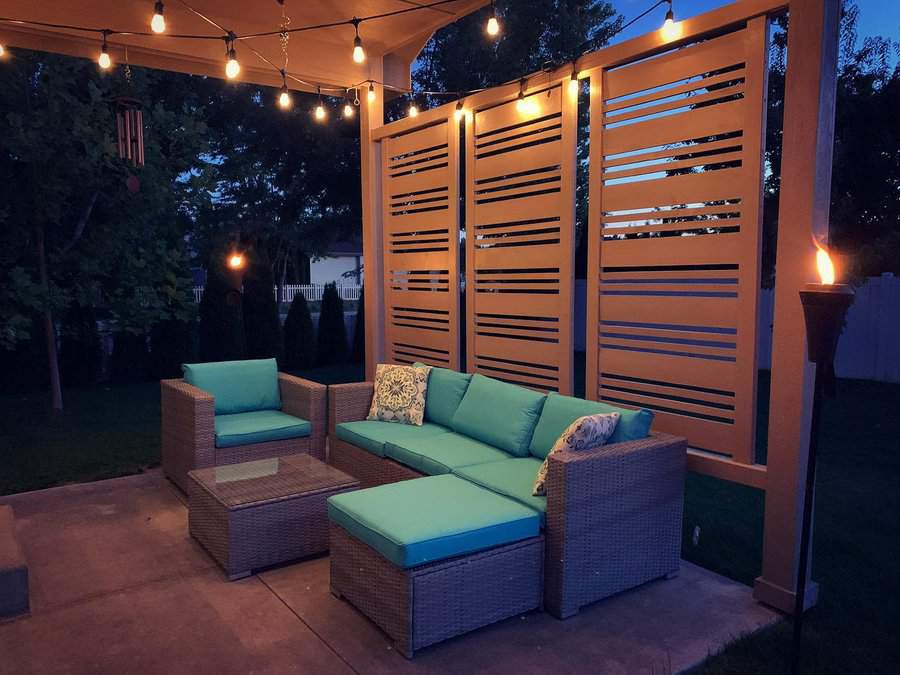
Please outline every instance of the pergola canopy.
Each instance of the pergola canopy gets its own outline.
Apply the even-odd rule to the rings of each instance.
[[[371,79],[383,82],[390,87],[409,88],[410,64],[436,30],[487,4],[487,0],[459,0],[362,23],[360,29],[368,59],[361,65],[351,59],[353,26],[344,25],[290,34],[288,70],[290,88],[313,91],[317,86],[343,88]],[[200,40],[175,38],[172,34],[188,34],[224,38],[224,33],[176,0],[165,3],[167,30],[163,35],[111,35],[108,46],[114,61],[121,63],[127,59],[130,64],[206,76],[224,77],[225,48],[223,39]],[[82,0],[74,3],[69,0],[9,0],[3,4],[2,18],[121,31],[149,32],[154,0]],[[348,0],[338,3],[327,0],[285,0],[285,13],[290,19],[290,28],[333,23],[432,4],[425,0]],[[279,30],[283,7],[275,0],[190,0],[189,6],[237,36]],[[102,41],[99,33],[20,24],[0,23],[0,44],[96,59]],[[279,87],[282,79],[277,69],[253,53],[250,47],[280,67],[283,62],[279,35],[237,41],[236,47],[242,68],[239,80]]]

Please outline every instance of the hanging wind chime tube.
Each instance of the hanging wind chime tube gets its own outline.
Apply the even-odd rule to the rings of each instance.
[[[117,120],[117,135],[119,158],[130,161],[135,166],[144,166],[143,116],[139,101],[127,98],[119,98],[117,102],[116,116]]]

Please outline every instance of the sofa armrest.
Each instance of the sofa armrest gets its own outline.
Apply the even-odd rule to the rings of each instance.
[[[214,396],[179,379],[161,380],[161,455],[164,472],[183,490],[187,490],[187,472],[195,468],[215,466],[215,416]]]
[[[311,423],[310,448],[310,453],[320,459],[324,459],[325,453],[325,440],[327,432],[327,411],[326,407],[327,389],[326,385],[284,373],[279,373],[278,378],[283,412],[306,420]]]
[[[687,444],[685,439],[659,433],[653,433],[644,439],[607,445],[579,452],[569,451],[554,454],[549,458],[547,480],[547,568],[546,600],[549,611],[561,618],[574,614],[582,606],[639,584],[676,572],[679,568]]]
[[[329,386],[328,396],[329,400],[329,433],[334,434],[336,425],[345,422],[363,420],[367,417],[371,404],[374,391],[374,382],[360,382],[358,383],[338,384]]]

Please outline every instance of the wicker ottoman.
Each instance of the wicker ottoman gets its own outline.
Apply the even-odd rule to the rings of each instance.
[[[542,607],[544,540],[539,534],[538,519],[524,527],[530,509],[452,475],[421,478],[359,491],[354,495],[362,498],[351,503],[332,500],[328,503],[331,522],[331,591],[335,596],[346,599],[389,635],[398,650],[409,659],[419,649],[524,612]],[[497,545],[410,565],[398,564],[398,551],[383,547],[376,538],[366,543],[345,515],[354,508],[362,521],[380,523],[388,541],[397,542],[418,525],[425,526],[420,540],[403,549],[415,560],[440,537],[434,535],[443,526],[434,512],[449,507],[465,512],[474,503],[475,508],[495,504],[500,511],[493,524],[484,521],[482,531],[494,534],[515,519],[520,519]],[[462,541],[474,546],[477,539],[468,536],[473,533],[450,527],[446,534],[448,550]],[[381,497],[395,512],[387,515],[375,502]],[[460,489],[458,501],[447,499],[449,492]]]
[[[358,489],[358,480],[306,454],[288,456],[204,469],[189,472],[189,531],[221,566],[230,580],[248,577],[253,570],[325,552],[329,548],[326,499],[330,496]]]

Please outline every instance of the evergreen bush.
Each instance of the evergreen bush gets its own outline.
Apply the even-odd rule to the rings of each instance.
[[[284,326],[284,362],[286,370],[305,370],[314,367],[316,352],[316,339],[314,327],[308,304],[303,293],[298,292],[294,297],[289,309]]]
[[[334,282],[325,285],[321,305],[318,332],[317,365],[322,366],[343,364],[346,360],[348,353],[348,343],[344,318],[343,302]]]
[[[264,244],[258,244],[250,257],[243,281],[243,319],[245,350],[246,358],[266,358],[279,357],[281,350],[281,326],[278,305],[273,292],[274,280],[271,264]]]
[[[240,274],[229,270],[225,266],[226,253],[222,250],[213,253],[208,270],[206,283],[199,310],[198,349],[200,362],[244,359],[245,355],[242,303],[242,295],[240,289]]]
[[[360,290],[360,298],[357,305],[357,310],[350,359],[352,363],[364,363],[365,359],[365,308],[364,299],[365,295],[363,286]]]

